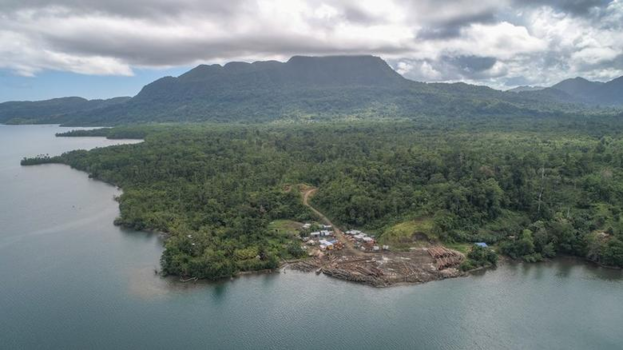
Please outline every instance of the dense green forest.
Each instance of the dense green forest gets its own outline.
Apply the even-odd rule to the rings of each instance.
[[[130,97],[120,97],[103,100],[99,99],[89,100],[79,97],[66,97],[40,101],[12,101],[0,103],[0,123],[7,124],[59,124],[66,121],[66,116],[75,114],[80,115],[94,110],[101,109],[124,103],[130,100]]]
[[[284,191],[285,185],[305,183],[319,188],[313,203],[344,227],[364,228],[382,234],[387,227],[404,221],[425,218],[434,222],[433,230],[440,239],[448,243],[484,241],[495,245],[506,255],[527,261],[538,261],[560,255],[584,257],[608,266],[623,266],[623,137],[623,119],[615,117],[593,117],[507,118],[483,116],[479,118],[423,118],[417,121],[393,122],[330,123],[272,126],[197,125],[151,126],[144,128],[145,142],[85,151],[75,151],[40,161],[64,163],[88,172],[94,177],[119,185],[125,191],[119,199],[121,214],[116,223],[136,229],[162,231],[170,234],[162,260],[163,271],[170,274],[208,278],[228,276],[238,271],[276,267],[278,259],[292,257],[292,240],[268,229],[268,222],[277,219],[305,220],[310,217],[296,190]],[[139,127],[105,129],[112,134],[135,133]],[[471,258],[485,264],[495,258],[484,255]],[[30,159],[23,164],[34,164],[38,159]]]

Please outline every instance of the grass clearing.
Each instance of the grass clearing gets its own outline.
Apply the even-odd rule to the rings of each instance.
[[[302,224],[298,222],[290,220],[275,220],[268,225],[268,229],[272,232],[276,232],[279,234],[287,236],[294,236],[298,235],[301,228]]]
[[[469,253],[473,244],[471,243],[444,243],[444,246],[447,248],[458,251],[466,255]]]
[[[421,219],[411,220],[397,224],[384,231],[379,240],[383,244],[389,245],[399,249],[402,248],[406,248],[423,244],[426,244],[430,241],[438,240],[438,237],[432,233],[433,225],[433,220],[430,218],[419,218]]]

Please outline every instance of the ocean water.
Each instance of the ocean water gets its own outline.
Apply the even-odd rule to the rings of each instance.
[[[157,235],[120,229],[112,224],[119,210],[112,197],[120,193],[115,187],[89,179],[87,175],[63,165],[19,166],[21,157],[47,153],[53,156],[69,150],[109,146],[124,142],[93,138],[55,138],[54,133],[68,129],[53,126],[0,126],[0,349],[430,349],[623,349],[623,273],[564,259],[539,265],[508,264],[467,277],[417,285],[379,289],[294,271],[243,277],[216,283],[181,284],[173,279],[162,279],[154,274],[163,247]]]

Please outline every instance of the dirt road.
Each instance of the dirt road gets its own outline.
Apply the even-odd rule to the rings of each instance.
[[[328,219],[325,215],[309,204],[309,198],[314,195],[317,189],[311,188],[303,191],[303,204],[311,209],[321,220],[324,224],[332,226],[337,239],[344,244],[345,250],[353,254],[360,255],[364,254],[362,252],[354,248],[353,243],[346,238],[341,230]]]
[[[328,276],[339,279],[381,287],[405,283],[421,283],[466,275],[458,268],[463,259],[449,259],[454,255],[438,247],[417,248],[404,252],[383,251],[365,253],[355,248],[352,242],[348,240],[342,231],[337,227],[322,213],[309,203],[311,197],[316,193],[316,189],[300,184],[299,188],[303,197],[303,204],[312,210],[322,223],[333,226],[336,238],[344,244],[344,249],[333,253],[321,258],[311,259],[293,264],[291,268],[306,272],[319,271]]]

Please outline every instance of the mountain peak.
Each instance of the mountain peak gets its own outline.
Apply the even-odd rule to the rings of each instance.
[[[590,81],[581,77],[574,78],[565,80],[551,87],[551,89],[562,91],[572,96],[579,101],[583,101],[590,104],[597,105],[602,105],[606,106],[611,105],[619,105],[623,104],[623,77],[620,77],[606,83]]]
[[[623,76],[616,78],[605,84],[614,84],[618,85],[619,84],[623,84]]]
[[[191,81],[196,80],[200,80],[206,76],[219,73],[224,68],[220,65],[216,64],[211,65],[201,64],[196,67],[183,74],[178,77],[181,80]]]
[[[235,62],[230,62],[225,64],[222,68],[226,71],[235,72],[243,72],[252,70],[257,66],[253,66],[251,63],[245,62],[237,62],[233,61]]]
[[[383,60],[379,57],[368,55],[361,55],[357,56],[294,56],[286,62],[268,61],[259,61],[251,63],[241,62],[231,62],[224,65],[200,65],[178,77],[180,82],[202,82],[223,85],[238,84],[241,88],[247,83],[254,86],[263,86],[268,87],[288,85],[323,86],[385,86],[398,84],[403,82],[404,78],[396,72]]]
[[[554,89],[562,91],[570,95],[575,96],[585,96],[604,83],[590,81],[584,78],[580,77],[575,77],[577,78],[567,79],[562,81],[551,87]]]
[[[322,57],[304,56],[295,56],[286,62],[286,70],[291,78],[308,84],[321,85],[366,85],[385,86],[400,83],[405,79],[396,72],[383,60],[379,57],[368,55],[361,55],[357,56],[326,56]]]

